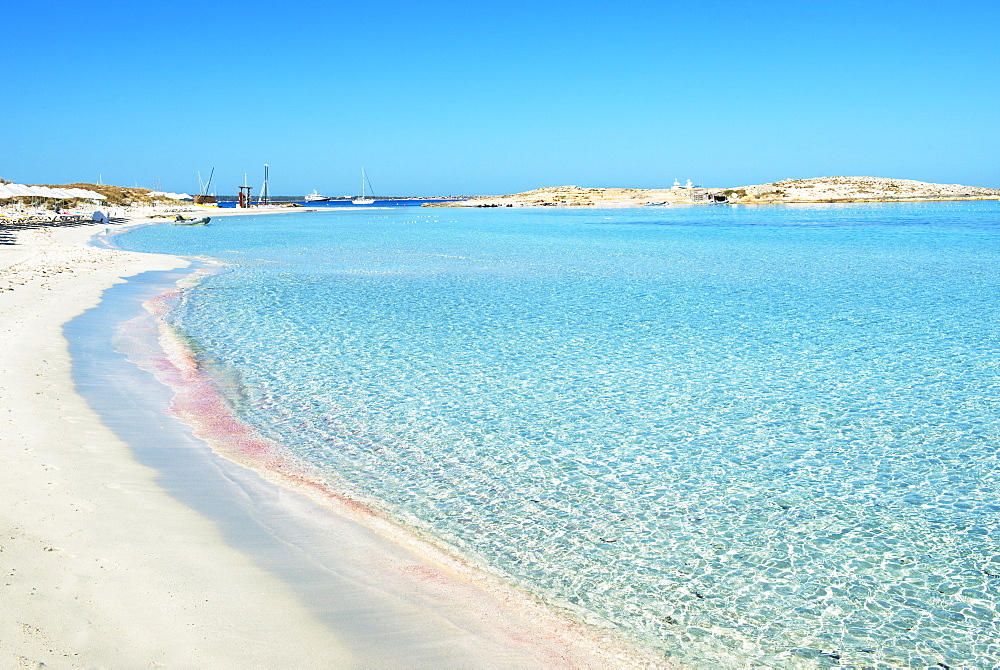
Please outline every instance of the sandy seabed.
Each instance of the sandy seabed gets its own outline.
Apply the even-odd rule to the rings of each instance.
[[[186,468],[197,468],[198,496],[211,498],[216,485],[220,499],[207,505],[213,514],[163,486],[164,474],[136,459],[136,449],[157,447],[125,443],[77,391],[63,325],[99,303],[106,289],[140,273],[185,268],[187,259],[86,246],[106,225],[19,230],[16,245],[0,245],[0,446],[5,460],[0,472],[0,667],[213,667],[217,668],[370,667],[650,667],[661,664],[611,635],[577,623],[486,576],[475,574],[293,491],[278,486],[196,444]]]

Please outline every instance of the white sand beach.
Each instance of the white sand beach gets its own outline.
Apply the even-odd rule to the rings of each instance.
[[[173,497],[156,482],[157,471],[138,463],[130,449],[75,390],[63,324],[98,303],[105,289],[141,272],[185,267],[186,259],[85,246],[103,224],[17,231],[15,245],[0,245],[0,444],[5,460],[0,481],[0,664],[4,667],[211,667],[216,668],[399,667],[631,667],[651,665],[624,645],[531,604],[530,598],[500,589],[393,542],[333,511],[306,510],[312,534],[331,546],[320,559],[305,552],[302,563],[316,563],[316,574],[296,585],[261,567],[261,560],[229,545],[218,524]],[[266,492],[285,508],[305,508],[312,503],[286,490]],[[336,616],[319,617],[316,602],[336,603]],[[367,628],[378,629],[378,635],[364,640]],[[305,602],[302,592],[313,593],[313,604]]]
[[[314,619],[281,582],[226,545],[210,522],[168,496],[154,483],[154,472],[134,462],[126,445],[100,423],[95,413],[74,390],[62,323],[97,303],[104,288],[145,270],[164,270],[187,265],[183,259],[83,247],[84,242],[103,227],[45,228],[18,233],[18,246],[0,248],[0,330],[5,345],[0,350],[0,447],[5,455],[0,494],[0,563],[3,573],[0,625],[0,663],[7,667],[160,667],[258,667],[342,663],[350,658],[334,635]]]

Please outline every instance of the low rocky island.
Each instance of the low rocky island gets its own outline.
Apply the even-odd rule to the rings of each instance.
[[[677,187],[666,189],[584,188],[577,186],[548,187],[511,195],[480,197],[458,202],[436,203],[428,206],[494,207],[557,206],[626,207],[650,205],[828,203],[966,200],[1000,199],[1000,189],[947,184],[927,183],[913,180],[872,177],[855,177],[837,176],[805,179],[788,179],[768,184],[723,188]]]

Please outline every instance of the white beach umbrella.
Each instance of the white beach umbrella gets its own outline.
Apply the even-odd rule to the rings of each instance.
[[[5,187],[14,197],[19,197],[30,196],[35,195],[26,186],[18,184],[6,184]]]
[[[33,194],[39,197],[50,199],[65,199],[75,197],[64,189],[57,188],[46,186],[27,186],[27,188],[33,192]]]
[[[150,191],[149,195],[161,197],[169,199],[178,200],[190,200],[193,198],[191,196],[185,193],[179,193],[156,191]]]
[[[66,189],[41,186],[29,186],[18,184],[0,184],[0,198],[21,197],[37,197],[62,199],[81,198],[99,200],[105,200],[106,196],[89,190],[76,188]]]
[[[90,199],[101,200],[106,199],[106,196],[96,192],[85,189],[77,188],[67,189],[74,194],[74,197]]]
[[[32,196],[44,198],[56,198],[60,196],[54,194],[53,190],[48,187],[40,186],[25,186]]]
[[[68,194],[67,197],[77,198],[94,199],[96,194],[90,191],[73,187],[75,188],[70,188],[60,189]]]

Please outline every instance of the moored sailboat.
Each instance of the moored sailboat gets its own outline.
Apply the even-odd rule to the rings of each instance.
[[[364,167],[362,167],[362,187],[361,196],[352,200],[352,204],[371,204],[375,202],[374,198],[366,197],[365,187],[367,182],[370,189],[370,184],[367,179]]]

